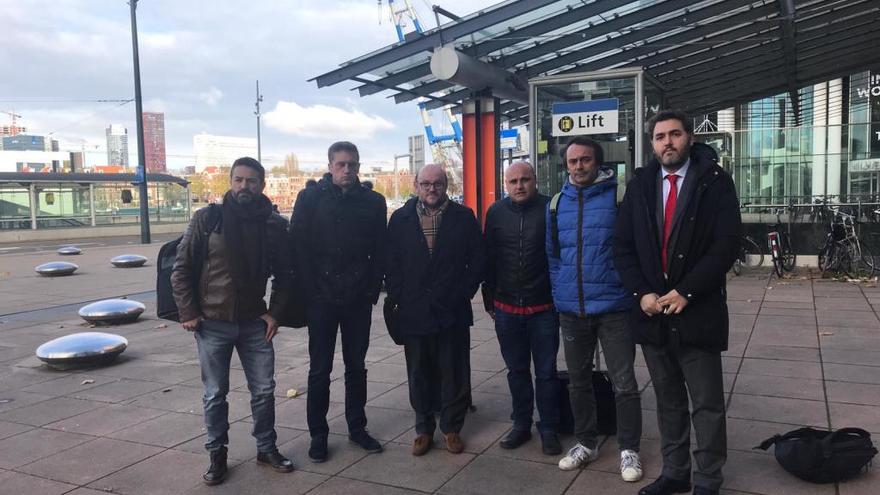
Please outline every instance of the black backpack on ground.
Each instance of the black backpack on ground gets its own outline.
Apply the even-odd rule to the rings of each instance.
[[[173,292],[170,278],[176,258],[178,248],[183,236],[177,238],[164,244],[159,251],[157,263],[157,281],[156,285],[157,303],[157,316],[162,319],[180,322],[178,309],[173,297]],[[198,298],[197,290],[202,268],[203,262],[207,255],[208,246],[206,241],[211,232],[215,230],[222,217],[220,207],[215,204],[209,204],[207,227],[201,238],[205,241],[200,245],[194,247],[193,252],[192,269],[194,293],[194,298]]]
[[[874,446],[867,431],[859,428],[843,428],[836,431],[819,430],[807,427],[794,430],[783,435],[776,435],[762,442],[756,449],[766,450],[775,443],[775,456],[780,465],[787,471],[804,480],[815,483],[832,483],[850,478],[860,473],[878,452]]]
[[[595,358],[596,367],[592,374],[593,391],[595,396],[596,406],[597,432],[601,435],[615,435],[617,431],[617,417],[615,395],[610,377],[607,371],[601,370],[600,354],[597,347]],[[572,411],[568,386],[570,382],[568,371],[562,370],[557,373],[561,384],[560,401],[559,407],[560,411],[560,420],[558,430],[560,434],[569,434],[574,433],[574,417]]]

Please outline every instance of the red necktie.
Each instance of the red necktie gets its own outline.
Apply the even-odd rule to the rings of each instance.
[[[668,241],[673,225],[673,219],[676,207],[677,199],[677,182],[678,176],[674,174],[670,174],[665,177],[669,182],[669,192],[666,200],[664,212],[664,227],[662,250],[662,266],[665,274],[667,271],[667,247]]]

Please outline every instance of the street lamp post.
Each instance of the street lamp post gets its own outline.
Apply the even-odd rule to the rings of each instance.
[[[151,241],[150,236],[147,178],[145,152],[145,142],[143,124],[143,117],[138,46],[136,12],[137,0],[129,0],[131,21],[135,94],[138,155],[140,210],[141,242],[148,245]]]
[[[261,115],[260,104],[263,100],[263,97],[260,93],[259,86],[259,82],[257,79],[256,84],[256,93],[255,112],[257,123],[257,152],[258,156],[257,161],[262,164],[261,153],[261,121],[260,123]]]

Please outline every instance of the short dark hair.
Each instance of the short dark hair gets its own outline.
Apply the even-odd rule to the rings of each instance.
[[[577,145],[589,147],[593,150],[595,161],[600,165],[604,164],[604,152],[601,146],[597,141],[581,136],[576,136],[569,141],[561,150],[560,155],[563,161],[563,167],[567,164],[566,156],[568,148],[572,145]]]
[[[653,140],[653,136],[655,127],[658,122],[670,120],[677,120],[681,122],[685,132],[689,135],[693,135],[693,123],[690,117],[684,112],[680,110],[668,109],[659,112],[649,119],[648,124],[648,135],[650,140]]]
[[[261,182],[265,182],[265,170],[263,166],[256,159],[249,157],[241,157],[234,161],[230,170],[230,180],[233,176],[234,169],[238,166],[242,166],[250,168],[254,170],[258,173],[259,178]]]
[[[357,147],[353,143],[346,141],[340,141],[334,143],[329,147],[328,152],[328,163],[332,163],[334,158],[334,154],[338,152],[346,152],[350,153],[354,156],[357,161],[359,161],[359,153]]]

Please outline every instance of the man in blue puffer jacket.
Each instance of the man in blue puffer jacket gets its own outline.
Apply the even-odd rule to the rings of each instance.
[[[641,433],[641,409],[639,392],[633,369],[635,346],[627,325],[628,313],[632,306],[632,299],[622,285],[613,263],[612,238],[617,212],[616,198],[617,182],[614,170],[603,166],[603,150],[597,142],[583,137],[574,137],[561,152],[569,174],[553,213],[553,200],[547,211],[547,252],[554,303],[559,313],[564,351],[570,379],[569,389],[578,443],[559,462],[560,469],[572,471],[598,458],[598,439],[596,405],[592,382],[593,362],[597,341],[601,343],[615,393],[621,477],[626,481],[634,482],[641,479],[642,471],[638,455]]]

